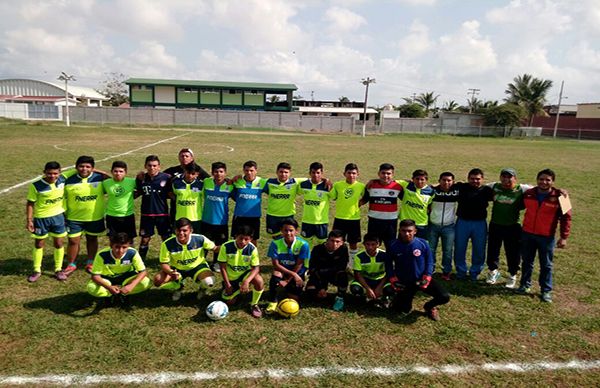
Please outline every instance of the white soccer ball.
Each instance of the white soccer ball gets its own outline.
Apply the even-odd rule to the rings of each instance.
[[[213,301],[207,306],[206,310],[206,314],[208,318],[215,321],[224,319],[228,316],[229,310],[227,304],[221,301]]]

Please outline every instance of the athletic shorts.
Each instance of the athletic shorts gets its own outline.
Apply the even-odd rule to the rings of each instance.
[[[51,217],[39,218],[33,218],[34,232],[30,235],[36,239],[44,239],[48,237],[48,235],[52,237],[64,237],[67,235],[65,223],[64,213],[62,213]]]
[[[228,241],[228,225],[215,225],[209,224],[205,222],[201,222],[201,226],[202,234],[212,241],[218,246]]]
[[[140,231],[139,235],[142,237],[150,237],[154,235],[155,228],[158,233],[161,237],[165,238],[171,235],[172,233],[171,223],[170,216],[167,215],[163,216],[146,216],[142,215],[140,218]]]
[[[316,224],[302,223],[301,232],[301,236],[304,238],[308,238],[315,237],[320,240],[324,240],[327,239],[327,232],[328,224]]]
[[[138,275],[138,272],[134,271],[130,271],[125,273],[113,276],[101,275],[100,275],[102,279],[108,280],[111,284],[112,285],[116,285],[123,286],[127,280]]]
[[[379,284],[381,280],[382,279],[376,280],[378,279],[371,279],[364,277],[365,280],[367,284],[370,288],[374,290]],[[363,294],[364,292],[364,287],[357,281],[355,280],[350,283],[351,291],[353,287],[357,286],[363,289]],[[385,284],[384,282],[384,288],[390,286],[390,282],[386,282]]]
[[[74,237],[78,237],[84,234],[92,236],[99,236],[104,235],[106,230],[105,226],[104,219],[93,221],[73,221],[66,219],[66,226],[68,237],[72,238]]]
[[[187,278],[192,278],[194,282],[195,281],[196,281],[200,273],[208,271],[212,273],[208,264],[204,261],[197,266],[191,269],[183,270],[177,269],[177,272],[181,274],[181,278],[180,281]]]
[[[240,276],[235,280],[230,280],[230,283],[232,287],[232,293],[229,295],[225,294],[225,288],[223,285],[223,289],[221,294],[221,298],[226,301],[231,300],[240,294],[240,286],[241,282],[247,278],[250,274],[252,270],[247,270],[249,271],[246,271]]]
[[[333,230],[339,230],[343,232],[348,243],[359,243],[361,240],[361,229],[360,220],[348,220],[335,218],[333,225]]]
[[[379,237],[381,241],[385,243],[397,238],[398,233],[397,228],[398,219],[387,220],[389,219],[378,219],[370,217],[368,219],[368,233],[374,234]]]
[[[268,234],[272,236],[280,234],[281,226],[281,222],[285,220],[291,219],[295,219],[294,218],[293,216],[282,217],[270,215],[266,214],[266,230]]]
[[[108,231],[108,236],[112,236],[118,233],[125,233],[132,239],[137,236],[135,224],[135,214],[130,215],[121,217],[115,216],[106,215],[106,224]]]
[[[191,223],[192,229],[194,234],[202,234],[202,221],[198,220],[196,221],[190,221]],[[172,229],[175,230],[175,228]]]
[[[246,217],[234,216],[232,222],[232,226],[231,237],[235,237],[236,234],[239,227],[244,226],[248,226],[252,228],[253,232],[252,236],[254,240],[258,240],[260,237],[260,217]]]
[[[328,270],[328,271],[319,275],[315,273],[309,273],[309,276],[306,289],[324,290],[328,289],[329,284],[339,287],[345,288],[348,284],[347,272],[345,270],[339,271]]]

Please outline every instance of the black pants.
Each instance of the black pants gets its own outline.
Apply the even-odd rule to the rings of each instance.
[[[280,299],[280,295],[283,294],[284,298],[287,298],[290,294],[296,297],[300,297],[302,293],[302,286],[298,287],[294,279],[293,278],[289,281],[285,287],[281,287],[279,283],[284,279],[277,276],[271,276],[269,283],[269,302],[276,302]],[[300,277],[304,280],[304,274]]]
[[[489,227],[488,236],[487,263],[488,269],[492,271],[498,269],[499,265],[499,259],[501,246],[504,244],[504,248],[507,260],[508,269],[511,275],[517,274],[520,268],[521,259],[520,252],[521,226],[517,224],[506,226],[493,223],[490,223]]]
[[[436,306],[448,303],[450,299],[449,293],[438,283],[433,278],[428,287],[423,290],[415,284],[406,286],[402,291],[397,292],[393,304],[394,308],[400,312],[405,313],[409,313],[412,309],[412,303],[415,295],[419,290],[433,297],[432,299],[425,303],[424,308],[425,310],[429,310]]]
[[[307,284],[307,289],[313,289],[317,291],[324,289],[327,290],[329,284],[332,284],[338,288],[338,292],[345,292],[348,286],[348,275],[345,269],[340,271],[335,269],[322,269],[309,272],[309,278]]]

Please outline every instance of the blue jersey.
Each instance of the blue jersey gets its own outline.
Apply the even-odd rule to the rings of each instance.
[[[293,270],[299,260],[303,260],[304,264],[298,272],[299,276],[305,273],[310,257],[310,251],[308,242],[300,237],[296,237],[290,248],[283,238],[271,241],[267,255],[271,260],[276,260],[284,267],[289,270]]]
[[[423,275],[427,275],[431,276],[433,271],[433,263],[431,250],[427,241],[421,238],[416,237],[409,243],[404,243],[397,239],[391,241],[387,250],[388,259],[385,266],[388,278],[395,276],[399,279],[401,283],[408,285],[421,279]]]
[[[213,178],[204,179],[203,195],[204,201],[202,215],[202,221],[212,225],[227,225],[229,217],[229,199],[232,192],[233,186],[224,182],[220,185],[216,186]]]
[[[142,197],[141,208],[141,215],[146,216],[169,216],[167,201],[169,191],[171,190],[170,183],[171,175],[161,172],[159,172],[156,176],[152,177],[145,173],[143,180],[136,179],[137,190]]]
[[[251,182],[249,182],[242,178],[233,183],[233,198],[236,203],[234,211],[234,216],[243,217],[261,217],[262,211],[261,212],[262,204],[262,192],[267,180],[263,178],[257,177]]]

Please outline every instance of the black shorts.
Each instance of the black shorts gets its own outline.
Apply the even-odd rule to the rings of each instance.
[[[314,272],[309,272],[309,276],[307,284],[307,289],[313,288],[318,291],[319,290],[327,290],[330,283],[331,284],[337,287],[346,288],[348,285],[348,275],[345,270],[341,271],[329,270],[324,271],[320,271],[318,274]]]
[[[345,236],[347,242],[353,244],[361,242],[361,229],[360,220],[348,220],[335,218],[333,225],[333,230],[339,230],[343,232]]]
[[[201,226],[202,234],[212,241],[218,246],[228,241],[228,235],[229,237],[228,229],[228,225],[215,225],[209,224],[205,222],[201,222]]]
[[[324,240],[327,239],[327,232],[328,224],[316,224],[302,223],[301,232],[301,236],[304,238],[308,238],[315,237],[320,240]]]
[[[392,219],[390,220],[386,219],[378,219],[370,217],[368,219],[368,233],[374,234],[380,238],[381,242],[386,243],[386,245],[390,241],[397,238],[397,227],[398,219]]]
[[[106,215],[106,225],[108,229],[108,236],[112,236],[118,233],[126,233],[131,240],[137,236],[135,224],[135,216],[136,215],[132,214],[127,216],[121,217]]]
[[[203,272],[207,271],[212,273],[210,269],[210,268],[206,262],[202,262],[197,266],[191,269],[185,270],[177,269],[177,270],[181,275],[181,280],[188,278],[192,278],[193,281],[197,281],[198,276]]]
[[[202,221],[198,220],[199,221],[190,221],[191,223],[192,229],[194,234],[202,234]],[[174,230],[176,229],[174,228],[173,228]]]
[[[231,237],[235,238],[238,228],[245,225],[250,227],[253,231],[252,238],[257,241],[260,237],[260,217],[246,217],[234,216],[232,222],[232,226]]]
[[[283,217],[275,216],[267,214],[266,217],[266,230],[268,234],[272,236],[274,235],[278,235],[280,234],[281,226],[282,221],[290,219],[294,219],[294,217],[292,216]]]
[[[154,235],[155,228],[160,236],[164,238],[171,236],[172,232],[170,216],[167,215],[163,216],[146,216],[142,215],[140,218],[140,233],[139,233],[141,237],[149,237]]]

